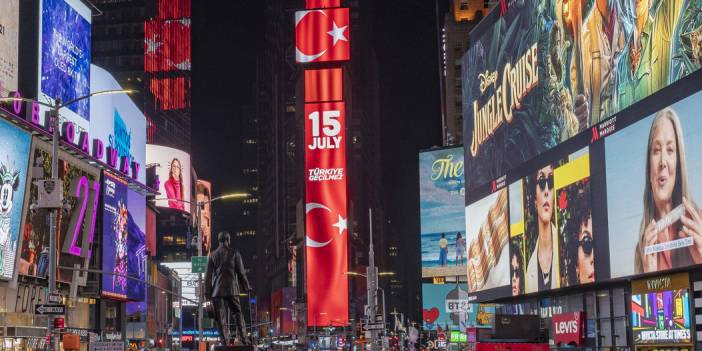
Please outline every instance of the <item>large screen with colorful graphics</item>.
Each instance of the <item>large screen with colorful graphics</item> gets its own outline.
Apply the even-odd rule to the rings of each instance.
[[[551,0],[547,1],[506,1],[503,6],[495,9],[470,35],[472,45],[462,59],[463,105],[467,188],[471,189],[498,177],[538,155],[699,69],[702,62],[702,18],[699,14],[702,6],[698,1],[672,0],[622,1]]]
[[[465,231],[463,149],[458,147],[444,149],[428,150],[419,153],[419,172],[420,184],[419,188],[420,202],[422,278],[464,275],[467,263]]]
[[[544,2],[505,1],[471,32],[471,46],[462,59],[466,233],[468,294],[471,301],[481,301],[607,281],[702,264],[702,213],[699,202],[702,197],[702,159],[695,150],[702,149],[702,123],[694,109],[702,103],[702,69],[702,3],[695,1],[622,1],[553,0]]]

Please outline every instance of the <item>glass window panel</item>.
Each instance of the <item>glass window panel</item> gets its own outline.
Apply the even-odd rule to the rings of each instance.
[[[614,334],[615,346],[627,346],[628,342],[626,324],[626,317],[618,317],[614,319]]]
[[[597,306],[598,318],[610,318],[610,294],[608,290],[602,290],[597,292]]]
[[[600,346],[604,347],[613,346],[612,339],[612,325],[611,320],[607,318],[607,319],[600,319],[599,337],[600,341]]]
[[[626,305],[627,299],[625,291],[623,288],[617,288],[612,290],[613,309],[614,317],[627,317],[626,310]]]
[[[586,316],[587,319],[596,319],[595,294],[596,293],[591,292],[585,294]]]

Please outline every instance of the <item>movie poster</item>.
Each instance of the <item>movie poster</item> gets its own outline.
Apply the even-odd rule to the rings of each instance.
[[[85,268],[91,254],[96,222],[95,217],[100,194],[99,171],[83,162],[61,151],[58,164],[58,177],[63,180],[63,194],[66,206],[58,214],[58,236],[59,266],[72,267],[77,264]],[[46,279],[48,274],[49,256],[49,213],[47,209],[30,210],[29,206],[25,206],[25,221],[23,231],[23,238],[18,270],[19,274]],[[30,187],[29,203],[36,203],[38,192],[36,180],[51,177],[51,148],[49,144],[34,138],[34,145],[30,160],[32,176],[32,183]],[[73,275],[73,270],[57,269],[57,281],[71,283]],[[87,274],[78,274],[82,282]]]
[[[699,110],[702,105],[702,92],[698,92],[605,138],[605,152],[611,277],[616,278],[637,274],[663,271],[702,263],[702,246],[699,239],[702,235],[702,181],[699,176],[702,172],[702,121]]]
[[[542,165],[509,186],[510,198],[510,260],[511,290],[513,296],[594,282],[596,278],[594,237],[591,199],[589,150],[585,148],[570,155],[565,159]],[[538,258],[541,250],[551,251],[550,263],[543,264]]]
[[[467,264],[465,226],[465,197],[463,161],[463,150],[461,147],[426,151],[419,153],[420,203],[422,274],[422,278],[466,275]]]
[[[563,0],[507,1],[505,8],[496,10],[471,33],[472,46],[462,59],[463,103],[466,182],[469,190],[495,179],[521,164],[663,88],[698,69],[702,61],[702,19],[700,2],[679,0],[651,1],[613,0],[609,1]]]
[[[31,135],[25,131],[4,120],[0,120],[0,143],[0,178],[2,182],[0,186],[0,279],[9,280],[14,279],[16,256],[20,237],[23,205],[24,205],[31,140]]]
[[[145,198],[141,195],[130,189],[125,181],[108,173],[104,173],[103,182],[103,236],[102,245],[103,249],[102,264],[103,270],[114,272],[118,275],[102,275],[102,295],[107,297],[140,301],[145,299],[145,284],[136,280],[127,278],[127,276],[145,280],[146,262],[145,236],[144,232],[145,222]]]

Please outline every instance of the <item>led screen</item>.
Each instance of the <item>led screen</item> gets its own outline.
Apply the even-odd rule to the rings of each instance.
[[[638,345],[655,344],[674,344],[678,343],[689,344],[691,340],[691,326],[689,292],[685,289],[680,290],[649,292],[638,294],[632,294],[631,301],[631,323],[634,343]]]
[[[127,94],[104,95],[94,98],[90,106],[90,137],[102,140],[105,148],[109,147],[116,150],[119,158],[128,157],[130,162],[135,162],[139,164],[140,168],[135,178],[141,183],[145,183],[145,169],[141,169],[146,163],[146,118],[137,106]],[[119,90],[123,89],[111,74],[98,66],[91,65],[90,86],[91,92],[96,92],[110,90]]]
[[[146,252],[145,243],[145,200],[144,196],[128,188],[128,184],[123,180],[108,173],[103,174],[103,209],[102,268],[106,271],[113,271],[119,275],[102,275],[102,295],[108,297],[143,301],[145,297],[145,284],[136,280],[126,278],[128,276],[143,280],[145,279]]]
[[[607,207],[609,218],[611,278],[661,271],[702,263],[702,245],[695,239],[701,234],[702,214],[699,206],[702,199],[702,154],[702,122],[699,111],[702,101],[702,92],[698,92],[631,125],[606,139]]]
[[[144,69],[148,72],[171,71],[191,71],[191,27],[189,18],[183,18],[176,20],[153,20],[145,22],[145,42]]]
[[[40,101],[52,104],[59,100],[64,103],[90,94],[91,30],[91,10],[79,0],[41,0],[41,25],[39,51],[39,97]],[[90,111],[90,99],[84,99],[68,106],[61,111],[63,117],[75,123],[78,132],[89,129]]]
[[[469,308],[467,303],[468,295],[466,284],[422,284],[423,322],[423,326],[424,330],[437,330],[438,327],[442,329],[463,330],[470,325],[474,326],[474,323],[470,323],[470,315],[474,316],[475,312],[472,304]],[[464,304],[464,307],[460,307],[459,304]]]
[[[16,258],[22,225],[22,211],[24,203],[27,180],[31,137],[29,133],[0,118],[0,141],[0,178],[2,182],[0,186],[0,279],[10,280],[14,278]]]
[[[160,194],[155,205],[159,207],[170,208],[190,213],[191,207],[190,203],[191,199],[191,188],[190,155],[182,151],[167,147],[148,144],[146,150],[146,163],[155,166],[158,190]]]
[[[467,261],[465,228],[463,150],[461,147],[427,151],[419,153],[420,201],[422,278],[433,277],[465,275]]]
[[[18,60],[19,38],[19,0],[5,0],[3,3],[3,8],[0,12],[0,96],[8,96],[9,92],[18,90]]]
[[[72,267],[77,264],[86,269],[91,253],[95,230],[97,208],[101,188],[99,180],[99,171],[86,163],[60,151],[58,166],[58,176],[63,182],[63,196],[66,204],[58,220],[59,230],[58,236],[59,266]],[[48,273],[49,255],[49,211],[45,209],[30,210],[29,206],[25,206],[23,237],[18,269],[19,274],[46,279]],[[35,180],[51,177],[51,145],[34,138],[30,161],[32,176],[28,203],[37,203],[38,189]],[[57,280],[68,283],[72,282],[73,270],[57,269]],[[78,278],[84,279],[86,274],[80,274]]]
[[[198,178],[196,185],[196,202],[203,202],[203,206],[200,210],[200,216],[199,221],[200,229],[203,239],[202,243],[203,247],[203,251],[206,255],[210,252],[211,244],[211,203],[209,202],[211,199],[211,184],[209,181],[199,180]]]
[[[610,1],[596,2],[581,0],[557,0],[545,3],[538,1],[509,1],[494,10],[471,34],[471,47],[461,60],[463,89],[463,108],[466,157],[466,185],[469,190],[502,176],[512,169],[680,79],[699,69],[702,59],[700,47],[700,3],[696,1]]]

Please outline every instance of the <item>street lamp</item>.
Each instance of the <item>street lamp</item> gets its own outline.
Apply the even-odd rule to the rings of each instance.
[[[59,132],[60,122],[59,118],[60,114],[59,110],[75,103],[95,96],[117,94],[131,94],[137,91],[120,89],[94,92],[87,95],[76,98],[63,103],[58,99],[52,104],[39,101],[37,99],[18,97],[4,97],[0,98],[0,102],[24,102],[35,103],[49,108],[48,114],[51,119],[52,133],[52,152],[51,179],[54,183],[58,182],[58,152],[60,137]],[[48,289],[50,294],[54,294],[56,289],[56,240],[58,228],[58,210],[62,204],[57,203],[51,205],[50,212],[50,229],[49,238],[50,242],[49,253],[49,278]],[[53,331],[53,318],[49,316],[48,329],[49,336]],[[57,338],[52,338],[54,345],[54,349],[58,349]]]
[[[246,198],[251,195],[247,193],[235,192],[217,196],[207,200],[196,201],[196,216],[197,246],[198,256],[203,256],[202,248],[203,240],[201,230],[201,222],[200,224],[201,211],[204,207],[204,205],[217,201],[222,200]],[[203,304],[204,294],[202,279],[202,273],[198,273],[198,283],[200,295],[198,302],[198,328],[199,342],[202,342],[204,337],[202,323],[202,319],[204,312]],[[176,200],[183,203],[192,204],[192,201],[184,200]],[[153,200],[173,200],[166,198],[157,198]],[[240,296],[248,296],[248,294],[240,294]]]

